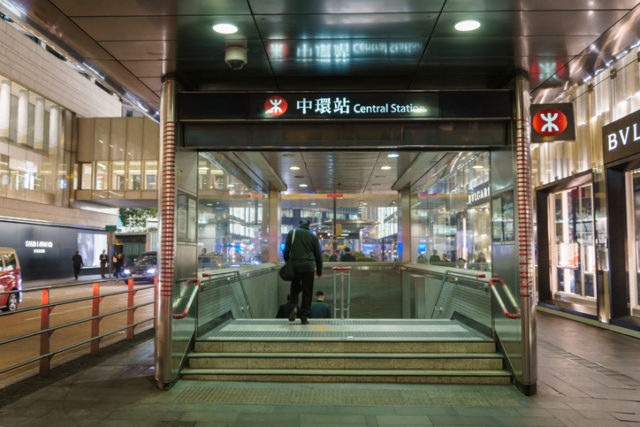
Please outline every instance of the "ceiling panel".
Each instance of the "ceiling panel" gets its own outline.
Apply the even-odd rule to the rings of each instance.
[[[439,12],[446,0],[349,0],[301,1],[279,0],[248,0],[254,14],[328,14],[379,13],[418,12]]]
[[[537,0],[533,1],[511,0],[448,0],[444,8],[444,12],[457,11],[462,11],[466,12],[477,11],[499,11],[540,10],[594,10],[631,9],[637,4],[637,0]]]
[[[160,77],[169,72],[175,71],[175,65],[174,61],[165,61],[143,60],[136,60],[132,61],[121,61],[122,64],[134,74],[138,77]]]
[[[141,16],[164,15],[199,15],[222,14],[251,14],[247,2],[232,0],[199,1],[171,0],[79,0],[49,0],[67,15],[72,16]]]
[[[433,13],[394,13],[388,14],[368,13],[366,14],[331,14],[309,15],[257,15],[256,20],[260,33],[264,39],[361,39],[382,38],[386,39],[401,38],[412,40],[419,38],[428,38],[435,23],[438,15]]]

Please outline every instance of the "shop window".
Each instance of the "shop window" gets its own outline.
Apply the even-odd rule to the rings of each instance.
[[[627,178],[627,205],[628,231],[627,235],[634,238],[628,238],[629,266],[629,293],[631,314],[635,316],[640,316],[640,168],[627,173],[626,180]]]
[[[128,190],[141,190],[142,188],[141,183],[142,173],[141,168],[143,163],[139,161],[128,161],[129,166],[128,171]]]
[[[593,304],[596,296],[594,227],[593,202],[592,183],[582,186],[557,192],[550,195],[552,199],[550,207],[554,224],[550,231],[554,234],[551,239],[552,278],[554,298],[582,303]]]
[[[98,190],[107,190],[108,165],[108,162],[100,161],[96,162],[96,166],[95,170],[96,174],[96,178],[95,189]]]
[[[125,164],[122,160],[117,162],[112,162],[111,183],[110,190],[125,190],[125,172],[124,168]]]
[[[145,168],[144,172],[145,174],[145,190],[157,190],[157,161],[145,161]]]
[[[93,168],[91,163],[85,163],[81,165],[81,189],[85,190],[89,190],[92,189],[92,172]]]

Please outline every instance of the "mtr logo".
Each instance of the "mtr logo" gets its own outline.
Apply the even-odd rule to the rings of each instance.
[[[566,129],[568,122],[567,117],[561,111],[554,109],[544,109],[535,114],[532,120],[532,126],[537,133],[544,136],[554,136],[560,134]]]
[[[279,96],[272,96],[266,100],[264,104],[264,108],[266,113],[272,116],[279,116],[285,113],[288,107],[288,103],[283,97]]]

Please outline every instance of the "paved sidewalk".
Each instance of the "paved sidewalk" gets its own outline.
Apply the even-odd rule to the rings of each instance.
[[[84,358],[73,366],[59,368],[50,379],[35,378],[5,389],[0,395],[0,426],[164,426],[393,426],[404,425],[427,426],[518,426],[523,425],[560,426],[625,426],[640,425],[640,340],[546,314],[540,314],[538,325],[539,372],[538,395],[525,397],[514,386],[433,386],[425,385],[238,383],[180,381],[169,391],[158,391],[153,384],[153,343],[148,334],[137,342],[117,345],[100,356]]]

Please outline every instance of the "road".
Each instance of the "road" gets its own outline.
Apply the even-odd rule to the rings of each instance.
[[[64,282],[69,283],[69,279],[56,281],[25,282],[22,302],[18,309],[32,308],[41,304],[42,291],[31,289],[49,284],[54,286],[49,292],[50,303],[54,303],[92,296],[94,287],[90,282],[85,285],[73,287],[60,287]],[[0,341],[39,331],[41,322],[41,308],[29,311],[0,316]],[[32,337],[0,346],[0,370],[40,355],[40,334]],[[87,318],[92,315],[92,301],[88,300],[56,306],[50,313],[50,328]],[[55,331],[50,336],[50,351],[63,348],[91,337],[91,320]],[[36,362],[0,375],[0,388],[37,372],[39,362]],[[104,297],[100,305],[100,315],[126,308],[127,304],[127,293]],[[103,318],[100,323],[100,335],[126,326],[127,316],[126,311]],[[90,344],[87,343],[53,357],[51,362],[53,367],[67,360],[89,353]],[[142,289],[150,284],[140,284],[133,287],[138,290],[134,298],[134,305],[152,302],[154,297],[154,288]],[[100,295],[106,295],[127,290],[127,286],[121,281],[112,280],[100,283]],[[154,305],[150,304],[136,310],[134,314],[134,323],[153,317]],[[122,331],[101,339],[101,347],[126,338],[126,331]],[[153,327],[153,321],[149,321],[135,328],[137,333]]]

